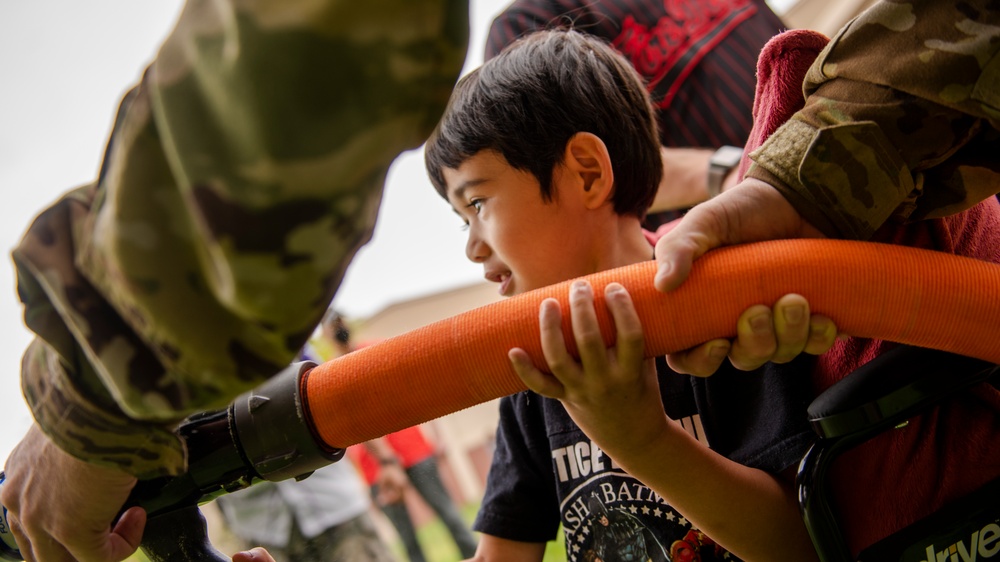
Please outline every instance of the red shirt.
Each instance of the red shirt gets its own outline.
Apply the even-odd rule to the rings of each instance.
[[[393,450],[404,469],[408,468],[425,460],[434,454],[434,449],[425,437],[419,426],[414,426],[386,435],[385,439]],[[375,484],[380,470],[380,462],[368,450],[364,444],[350,446],[346,454],[356,463],[369,485]]]
[[[845,453],[835,462],[832,472],[832,495],[836,498],[840,521],[853,554],[934,512],[947,503],[974,491],[1000,474],[1000,448],[996,444],[1000,438],[1000,390],[985,384],[962,393],[909,422],[905,427],[889,431]],[[1000,263],[1000,205],[995,197],[990,198],[967,211],[941,219],[920,221],[901,228],[885,227],[876,234],[874,241],[926,248]],[[856,337],[838,343],[827,353],[820,356],[813,379],[818,394],[844,376],[896,344]]]

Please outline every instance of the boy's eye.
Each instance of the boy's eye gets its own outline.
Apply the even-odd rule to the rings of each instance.
[[[470,201],[465,207],[467,209],[472,209],[477,216],[481,212],[485,199],[477,198]],[[462,230],[468,230],[470,226],[470,221],[468,217],[466,219],[467,213],[456,212],[463,221]]]

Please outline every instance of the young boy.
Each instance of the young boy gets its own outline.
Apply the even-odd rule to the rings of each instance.
[[[552,376],[540,373],[520,350],[511,350],[512,364],[531,390],[501,400],[496,450],[476,528],[483,533],[476,560],[539,560],[562,522],[569,560],[732,560],[736,558],[803,561],[816,558],[784,472],[799,461],[811,437],[803,412],[809,396],[808,377],[783,376],[773,364],[753,374],[728,371],[706,379],[685,378],[642,358],[642,328],[622,286],[611,283],[605,297],[618,329],[618,347],[606,350],[595,330],[594,297],[588,284],[575,283],[571,291],[572,321],[582,360],[580,365],[567,354],[558,325],[562,314],[554,300],[544,302],[541,311],[543,346]],[[660,181],[659,143],[652,108],[642,83],[630,64],[599,40],[571,31],[540,32],[521,40],[459,82],[441,122],[426,146],[426,162],[433,184],[468,225],[467,257],[484,267],[486,279],[499,283],[501,295],[514,295],[572,278],[651,259],[653,246],[639,225]],[[785,367],[803,370],[802,357]]]

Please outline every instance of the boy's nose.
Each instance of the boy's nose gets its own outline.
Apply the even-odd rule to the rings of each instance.
[[[470,229],[466,247],[466,254],[468,259],[475,263],[482,263],[489,257],[490,253],[489,246],[477,236]]]

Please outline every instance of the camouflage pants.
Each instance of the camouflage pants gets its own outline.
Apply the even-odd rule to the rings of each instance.
[[[312,538],[307,538],[302,535],[301,530],[294,521],[291,536],[287,548],[271,545],[263,545],[277,562],[398,562],[398,560],[378,534],[370,515],[366,513],[358,517],[331,528]]]

